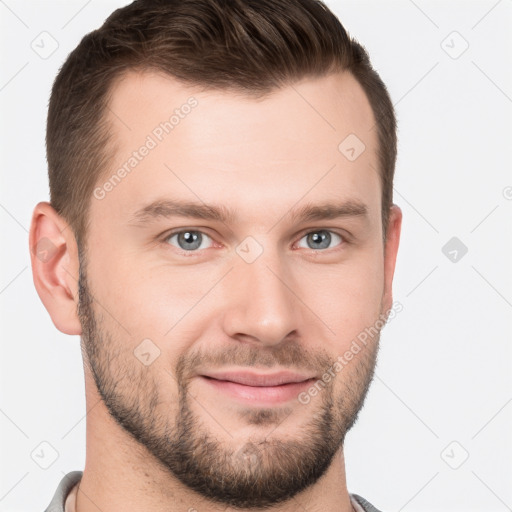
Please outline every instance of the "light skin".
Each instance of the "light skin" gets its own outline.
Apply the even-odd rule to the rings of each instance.
[[[267,402],[260,397],[243,398],[213,384],[204,374],[238,369],[258,376],[289,369],[316,381],[340,355],[348,350],[353,340],[392,307],[392,285],[402,217],[399,207],[391,207],[387,239],[383,242],[375,121],[368,100],[354,78],[345,72],[306,80],[283,88],[260,100],[226,91],[212,91],[183,85],[160,73],[128,73],[113,89],[109,118],[117,146],[112,165],[98,182],[100,187],[174,110],[193,96],[199,103],[102,199],[92,198],[86,253],[81,284],[92,301],[78,313],[80,256],[73,232],[47,202],[39,203],[34,210],[30,236],[31,248],[47,237],[57,249],[48,262],[31,255],[35,286],[56,327],[62,332],[82,336],[87,408],[86,463],[77,498],[77,512],[142,510],[191,511],[258,510],[287,511],[351,511],[343,457],[343,440],[358,412],[370,383],[378,347],[376,336],[306,405],[294,397]],[[184,216],[136,215],[155,200],[217,205],[232,211],[232,216],[221,220]],[[328,204],[343,206],[345,214],[335,218],[299,219],[300,208]],[[267,484],[244,501],[229,495],[242,475]],[[352,162],[337,149],[341,141],[353,132],[367,148]],[[193,482],[179,472],[179,449],[188,451],[197,479]],[[301,466],[312,470],[299,490],[284,481]],[[199,248],[173,231],[186,230],[203,236]],[[144,339],[143,352],[160,353],[148,366],[135,356]],[[201,479],[208,466],[214,469],[203,487]],[[287,490],[279,500],[278,474]],[[179,445],[175,435],[182,428],[185,440]]]

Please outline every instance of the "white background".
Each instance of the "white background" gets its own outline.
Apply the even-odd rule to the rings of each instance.
[[[365,45],[396,106],[399,125],[399,150],[395,186],[395,201],[403,210],[404,222],[395,280],[395,297],[405,309],[384,329],[376,378],[358,422],[345,441],[348,489],[365,497],[383,511],[471,511],[500,512],[512,509],[512,271],[512,175],[511,170],[512,138],[512,0],[450,1],[332,1],[327,2],[353,37]],[[1,67],[0,84],[1,131],[0,210],[1,239],[0,272],[1,344],[0,443],[1,448],[0,511],[44,511],[64,473],[85,467],[85,402],[79,338],[62,335],[53,325],[34,288],[29,264],[28,231],[33,206],[48,197],[44,141],[46,112],[51,83],[67,55],[87,32],[98,27],[111,11],[128,2],[91,0],[41,1],[0,0]],[[60,456],[45,471],[30,456],[43,440],[51,444]],[[441,250],[452,237],[457,237],[469,251],[454,263]],[[55,52],[43,59],[32,48],[45,37],[47,52],[52,46],[45,30],[59,44]]]

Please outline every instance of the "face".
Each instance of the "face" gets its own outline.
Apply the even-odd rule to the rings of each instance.
[[[377,140],[371,108],[360,86],[350,75],[342,74],[307,80],[258,100],[227,91],[203,91],[179,84],[167,76],[146,73],[126,75],[114,88],[109,116],[116,146],[113,164],[98,182],[91,205],[86,254],[81,259],[79,311],[87,366],[113,419],[154,456],[154,461],[190,488],[212,500],[237,507],[255,508],[286,500],[316,482],[330,466],[363,403],[372,375],[378,348],[378,335],[361,342],[361,333],[373,326],[381,327],[383,315],[390,306],[385,281],[381,217],[381,190],[377,167]],[[352,133],[348,150],[341,142]]]

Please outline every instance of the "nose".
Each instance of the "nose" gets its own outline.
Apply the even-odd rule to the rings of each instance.
[[[265,257],[265,253],[255,261],[250,264],[242,260],[238,260],[225,283],[226,306],[223,310],[223,319],[224,329],[227,335],[238,340],[264,346],[272,346],[277,345],[296,333],[299,327],[300,302],[295,296],[293,291],[293,279],[290,271],[286,269],[286,265],[276,257]]]

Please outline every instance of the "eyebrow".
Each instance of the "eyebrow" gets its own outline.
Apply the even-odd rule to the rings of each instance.
[[[202,203],[178,200],[160,199],[142,207],[134,213],[130,223],[134,225],[143,225],[162,218],[179,217],[193,218],[228,223],[233,223],[237,216],[236,211],[220,205]],[[319,204],[307,204],[297,209],[293,209],[282,217],[289,216],[293,222],[305,222],[352,217],[366,217],[368,213],[368,206],[357,200],[348,200],[341,203],[330,202]]]

